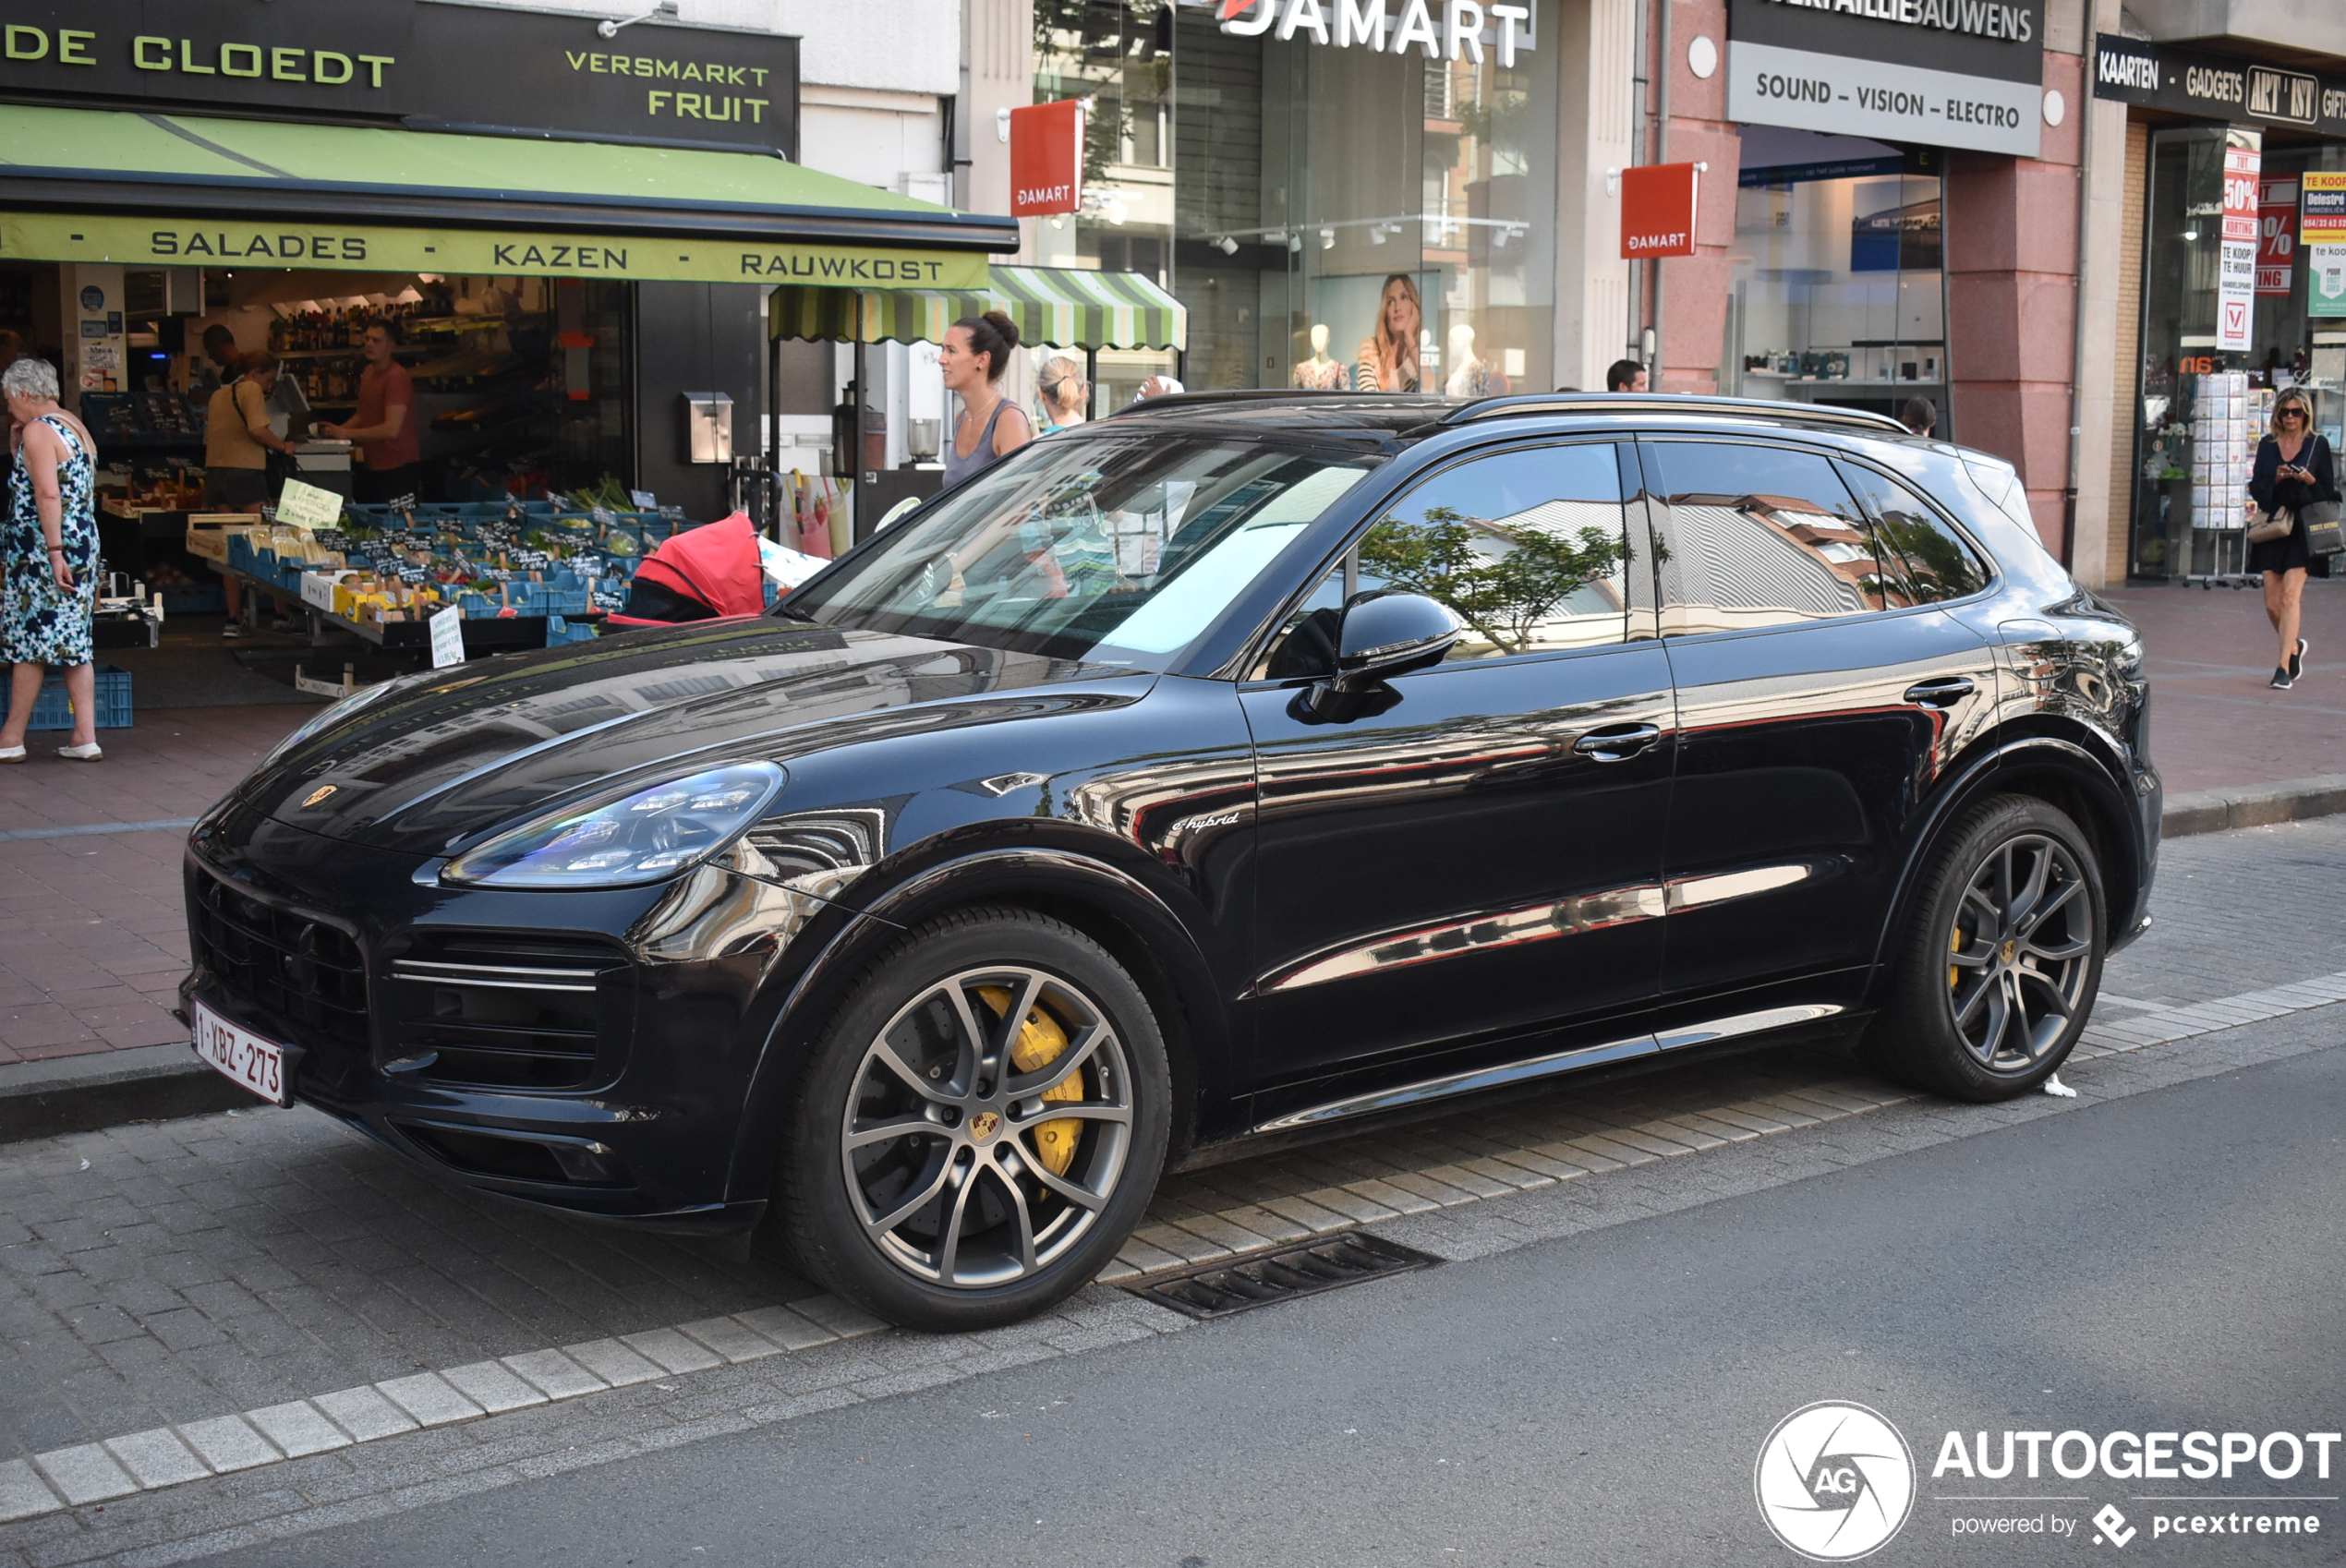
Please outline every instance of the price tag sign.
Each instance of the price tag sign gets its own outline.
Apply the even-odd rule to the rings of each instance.
[[[629,493],[635,507],[639,510],[653,510],[657,505],[654,492],[631,489]]]
[[[297,479],[286,479],[275,508],[277,523],[307,529],[331,528],[340,522],[344,499],[335,492],[307,484]]]
[[[466,659],[462,633],[463,611],[459,607],[451,606],[431,615],[428,621],[433,667],[437,669],[465,663]]]

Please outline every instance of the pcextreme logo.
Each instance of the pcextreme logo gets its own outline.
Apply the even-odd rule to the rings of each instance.
[[[1762,1443],[1754,1476],[1755,1495],[1763,1518],[1784,1545],[1812,1562],[1847,1562],[1865,1557],[1894,1538],[1910,1514],[1916,1492],[1916,1465],[1905,1439],[1883,1416],[1861,1405],[1827,1401],[1805,1406],[1782,1420]]]

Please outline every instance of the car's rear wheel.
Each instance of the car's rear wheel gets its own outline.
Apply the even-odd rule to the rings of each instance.
[[[1898,947],[1885,1007],[1867,1031],[1862,1052],[1878,1071],[1913,1086],[1976,1102],[2009,1098],[2038,1086],[2057,1070],[2085,1028],[2098,985],[2107,940],[2102,875],[2090,844],[2071,818],[2043,800],[2001,795],[1973,810],[1950,836],[1919,887]]]
[[[834,1017],[796,1097],[778,1185],[780,1222],[792,1250],[828,1285],[894,1323],[942,1332],[994,1326],[1040,1312],[1087,1283],[1115,1255],[1148,1202],[1165,1154],[1170,1084],[1162,1037],[1142,990],[1110,955],[1078,931],[1029,911],[961,911],[915,930],[876,962]]]

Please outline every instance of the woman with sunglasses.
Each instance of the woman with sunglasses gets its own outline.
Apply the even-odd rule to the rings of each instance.
[[[2327,440],[2313,428],[2311,402],[2303,392],[2291,387],[2279,393],[2274,405],[2272,432],[2261,440],[2248,488],[2258,508],[2269,512],[2279,506],[2294,511],[2313,502],[2339,500],[2334,461]],[[2300,634],[2302,593],[2314,558],[2309,549],[2306,525],[2301,513],[2287,536],[2251,545],[2246,569],[2262,573],[2265,608],[2279,638],[2279,661],[2269,684],[2273,689],[2289,690],[2302,674],[2308,644]]]

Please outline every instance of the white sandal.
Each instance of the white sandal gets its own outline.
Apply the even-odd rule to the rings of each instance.
[[[60,757],[71,760],[94,762],[102,759],[103,754],[101,746],[94,742],[86,745],[57,747],[57,754]]]
[[[0,749],[0,764],[21,763],[27,761],[27,750],[23,745]]]

